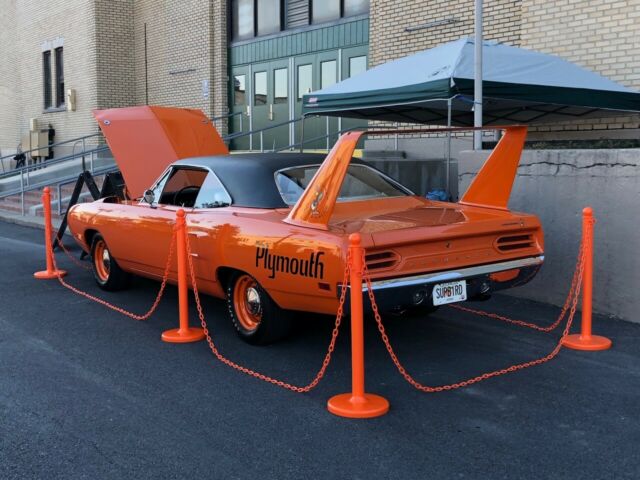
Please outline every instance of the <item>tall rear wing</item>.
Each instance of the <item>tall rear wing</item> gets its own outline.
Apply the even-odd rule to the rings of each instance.
[[[424,133],[439,133],[481,130],[504,130],[503,136],[461,199],[458,203],[506,210],[527,132],[527,126],[500,126],[488,128],[448,128],[430,129],[354,131],[344,134],[340,137],[287,217],[285,222],[306,227],[327,230],[329,221],[334,210],[341,187],[356,146],[361,137],[365,135],[380,135]]]

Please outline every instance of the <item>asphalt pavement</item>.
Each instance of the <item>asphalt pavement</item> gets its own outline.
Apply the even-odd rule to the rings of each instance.
[[[552,362],[454,391],[426,395],[414,389],[394,369],[371,319],[365,321],[367,390],[384,396],[392,403],[388,415],[376,419],[354,420],[335,417],[325,409],[328,397],[350,390],[349,322],[343,325],[331,365],[319,386],[308,394],[292,393],[240,373],[216,361],[205,342],[181,345],[162,343],[161,331],[177,326],[177,290],[169,286],[157,312],[146,322],[136,321],[65,290],[56,280],[36,281],[31,274],[44,267],[43,231],[0,222],[0,479],[121,479],[125,478],[272,479],[322,478],[327,479],[638,479],[640,475],[640,324],[595,316],[596,331],[613,339],[614,349],[602,352],[580,352],[564,349]],[[443,307],[433,316],[385,317],[389,336],[406,368],[423,383],[444,384],[545,355],[557,342],[559,333],[543,334]],[[334,324],[331,318],[300,314],[298,327],[290,339],[268,347],[250,347],[237,338],[226,316],[224,302],[205,296],[204,307],[214,338],[222,352],[237,362],[295,384],[305,385],[319,368]],[[137,313],[148,310],[159,284],[137,278],[129,290],[116,293],[101,292],[89,273],[57,254],[71,284]],[[543,324],[552,323],[559,308],[502,295],[476,307]]]

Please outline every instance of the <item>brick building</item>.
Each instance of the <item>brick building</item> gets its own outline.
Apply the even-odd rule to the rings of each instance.
[[[0,154],[11,153],[29,128],[29,119],[36,118],[41,126],[53,125],[58,141],[97,131],[90,111],[94,109],[147,103],[201,108],[209,117],[235,113],[228,129],[238,132],[242,115],[244,130],[262,128],[295,119],[300,115],[300,95],[356,74],[363,69],[473,33],[473,0],[329,0],[323,3],[306,0],[188,0],[181,2],[146,0],[58,0],[44,3],[33,0],[3,0],[0,32]],[[485,0],[485,38],[556,54],[632,88],[640,89],[640,41],[636,25],[640,16],[640,0],[562,0],[554,2],[539,0]],[[541,138],[637,138],[640,118],[631,116],[614,119],[539,126],[531,133]],[[299,125],[294,123],[264,132],[265,148],[284,146],[300,139]],[[325,119],[315,119],[306,126],[305,137],[325,133],[327,126]],[[236,148],[257,147],[257,138],[236,140]],[[70,112],[66,92],[71,88],[75,94],[75,110]],[[350,123],[332,119],[328,125],[331,132]],[[218,126],[227,131],[225,119]]]

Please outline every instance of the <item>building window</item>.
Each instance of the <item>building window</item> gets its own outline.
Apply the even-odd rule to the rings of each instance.
[[[257,0],[257,35],[264,35],[278,32],[281,30],[282,23],[281,0]]]
[[[356,57],[351,57],[349,60],[349,77],[352,77],[366,71],[367,65],[367,56],[358,56]]]
[[[343,16],[345,17],[367,13],[369,10],[369,0],[343,0]]]
[[[254,105],[267,105],[267,74],[266,70],[261,72],[255,72],[254,77]]]
[[[369,9],[370,0],[312,0],[311,5],[311,23],[316,24],[336,20],[345,17],[367,13]]]
[[[288,71],[285,67],[281,69],[274,69],[274,104],[280,104],[287,103],[288,95]]]
[[[327,61],[321,62],[321,89],[331,86],[337,82],[337,62],[334,60]]]
[[[234,105],[245,105],[246,99],[246,90],[245,75],[235,75],[234,78]]]
[[[56,103],[56,107],[63,107],[65,104],[65,85],[64,80],[63,57],[63,47],[59,47],[54,50],[55,58],[55,85]]]
[[[268,34],[276,33],[282,30],[283,18],[283,0],[232,0],[232,36],[233,40],[242,40]]]
[[[43,86],[44,108],[45,110],[52,107],[52,87],[51,64],[51,50],[43,51]]]
[[[298,66],[298,92],[297,96],[298,100],[302,99],[303,95],[312,91],[312,65],[310,64]]]
[[[341,17],[341,0],[314,0],[312,3],[312,23],[321,23],[338,19]]]
[[[234,0],[232,3],[232,30],[233,38],[238,40],[243,39],[250,38],[255,36],[254,21],[254,0]]]

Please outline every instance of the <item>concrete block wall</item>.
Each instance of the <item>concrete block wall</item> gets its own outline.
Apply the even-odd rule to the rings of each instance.
[[[545,234],[545,265],[535,279],[527,285],[508,291],[514,295],[559,305],[563,303],[570,285],[581,235],[581,211],[584,206],[592,206],[597,220],[595,227],[594,311],[640,323],[640,298],[637,293],[640,288],[640,234],[640,149],[619,149],[615,150],[524,150],[509,204],[511,210],[536,214],[541,219]],[[460,192],[464,192],[486,158],[489,152],[462,151],[458,162],[458,176]]]

